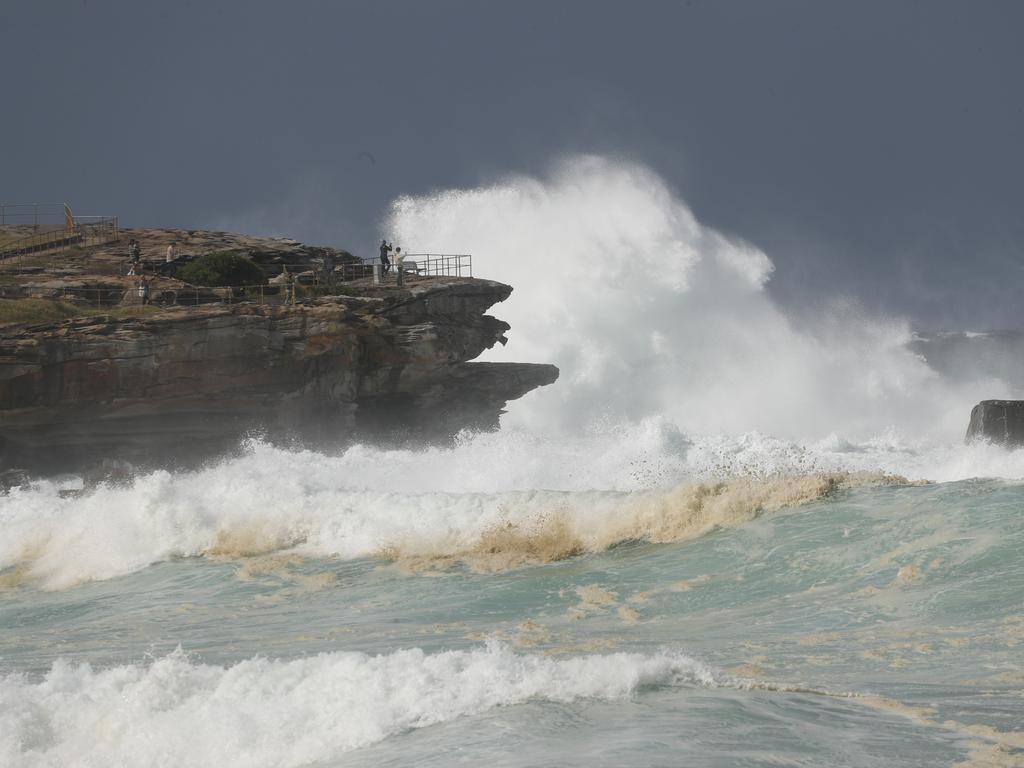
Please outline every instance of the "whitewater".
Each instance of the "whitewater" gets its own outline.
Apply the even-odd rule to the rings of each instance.
[[[149,471],[126,482],[88,485],[75,475],[34,478],[0,497],[0,766],[365,766],[395,765],[998,766],[1024,766],[1024,452],[962,440],[970,409],[980,399],[1022,396],[1014,364],[994,365],[984,333],[960,334],[953,361],[947,341],[902,319],[872,315],[838,289],[794,314],[772,300],[772,259],[755,246],[704,226],[653,170],[618,159],[573,156],[540,177],[511,176],[491,186],[397,199],[382,227],[409,251],[473,253],[475,274],[514,285],[512,297],[493,311],[512,325],[508,346],[486,352],[483,359],[555,363],[560,381],[511,403],[497,433],[461,433],[452,445],[398,448],[365,443],[322,453],[249,440],[239,453],[191,471]]]

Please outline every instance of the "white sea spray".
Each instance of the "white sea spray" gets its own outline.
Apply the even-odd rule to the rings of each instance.
[[[532,430],[574,432],[596,420],[635,421],[651,415],[669,420],[687,432],[735,434],[754,430],[786,438],[817,441],[833,431],[862,442],[894,427],[914,436],[962,437],[970,409],[979,399],[1007,396],[1013,387],[981,375],[954,383],[942,377],[907,346],[914,334],[903,318],[870,315],[846,297],[842,284],[819,302],[824,306],[793,319],[774,302],[769,281],[775,265],[760,248],[702,225],[662,178],[645,166],[606,157],[580,156],[560,160],[545,177],[513,176],[487,187],[400,198],[393,205],[387,229],[411,249],[474,254],[474,273],[513,284],[515,292],[498,313],[513,326],[508,346],[488,353],[484,358],[555,363],[561,370],[560,381],[513,404],[505,424],[527,424]]]
[[[533,700],[570,702],[581,699],[613,700],[626,698],[647,687],[684,684],[715,685],[716,672],[679,652],[594,654],[558,660],[539,655],[517,654],[502,644],[492,643],[483,648],[429,654],[415,648],[384,655],[337,652],[288,661],[253,658],[226,668],[194,662],[180,650],[143,665],[129,664],[102,670],[58,660],[41,681],[14,674],[0,678],[0,763],[11,768],[37,768],[63,766],[137,766],[176,765],[261,768],[288,768],[327,761],[395,734]]]

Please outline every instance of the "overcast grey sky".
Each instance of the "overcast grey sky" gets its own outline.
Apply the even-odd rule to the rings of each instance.
[[[926,327],[1020,327],[1024,289],[1024,2],[901,1],[608,2],[603,0],[356,2],[3,0],[0,60],[5,83],[0,124],[0,200],[68,200],[82,213],[117,213],[128,226],[238,227],[334,245],[370,255],[388,201],[400,194],[485,183],[512,172],[539,173],[565,152],[617,154],[650,165],[682,195],[702,221],[757,243],[778,265],[770,290],[791,308],[848,293],[873,308],[904,314]]]

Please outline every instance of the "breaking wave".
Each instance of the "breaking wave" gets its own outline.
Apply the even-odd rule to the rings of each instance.
[[[585,155],[560,162],[546,178],[515,176],[489,187],[400,198],[393,204],[388,229],[407,249],[474,254],[474,273],[512,284],[516,292],[499,310],[512,327],[508,347],[486,353],[492,358],[556,363],[562,371],[558,384],[531,393],[513,405],[503,424],[572,433],[596,421],[635,422],[650,416],[665,418],[689,434],[738,434],[754,430],[791,439],[819,440],[834,432],[862,442],[894,428],[914,436],[961,439],[971,407],[981,399],[1008,396],[1012,387],[979,370],[973,377],[944,378],[908,345],[915,339],[907,320],[868,315],[837,288],[834,296],[813,298],[822,309],[805,308],[797,321],[772,301],[767,285],[775,266],[758,247],[704,227],[658,175],[641,165]]]
[[[907,483],[902,477],[866,474],[819,474],[763,480],[740,478],[729,481],[684,484],[672,489],[622,495],[574,494],[520,518],[512,515],[483,529],[467,548],[456,541],[431,541],[422,537],[389,548],[387,555],[417,565],[462,561],[479,570],[503,570],[531,563],[550,562],[588,552],[598,552],[627,541],[667,543],[693,539],[718,529],[736,527],[764,513],[816,501],[839,489],[870,485]]]
[[[250,444],[248,454],[196,472],[145,474],[124,485],[106,485],[70,493],[59,481],[39,481],[0,495],[0,587],[29,583],[51,590],[124,575],[161,561],[183,557],[245,558],[285,550],[303,556],[349,558],[376,557],[462,562],[486,570],[598,551],[625,540],[675,541],[743,523],[762,512],[815,500],[837,487],[893,481],[893,476],[944,481],[980,476],[1024,478],[1024,453],[981,444],[942,448],[907,445],[894,438],[856,445],[834,437],[811,447],[754,434],[691,440],[663,424],[644,423],[629,430],[552,440],[514,431],[468,436],[455,449],[386,450],[359,445],[335,457],[307,451],[291,452],[261,443]]]
[[[670,541],[698,536],[712,528],[739,525],[760,512],[817,499],[837,486],[891,481],[891,476],[943,481],[977,477],[1024,478],[1024,453],[982,444],[950,447],[907,443],[893,436],[857,445],[836,437],[808,446],[754,434],[691,440],[664,423],[648,421],[627,428],[556,440],[512,430],[469,436],[451,449],[388,450],[358,445],[335,457],[309,451],[287,451],[262,443],[250,443],[248,454],[192,473],[152,472],[124,484],[69,492],[81,482],[36,481],[0,496],[0,588],[28,582],[52,590],[123,575],[178,557],[244,558],[284,550],[312,557],[460,560],[478,568],[491,569],[597,551],[624,540]]]
[[[0,763],[12,768],[75,765],[153,766],[158,765],[285,767],[324,762],[402,732],[533,700],[568,702],[583,699],[613,700],[626,698],[647,687],[685,684],[715,685],[716,672],[683,654],[666,651],[654,654],[620,653],[560,659],[515,653],[502,644],[490,643],[484,648],[428,654],[416,648],[377,656],[351,652],[335,652],[289,661],[254,658],[227,668],[195,663],[179,650],[147,665],[125,665],[103,670],[59,660],[38,683],[18,673],[0,678]]]
[[[667,485],[630,490],[586,490],[588,477],[580,490],[508,489],[497,474],[488,491],[457,488],[452,478],[412,489],[377,490],[372,478],[349,475],[369,456],[400,479],[405,466],[453,462],[451,452],[421,455],[410,451],[375,452],[362,446],[334,459],[316,453],[291,453],[261,445],[250,455],[198,472],[173,475],[163,471],[141,476],[128,485],[107,485],[68,495],[50,482],[19,488],[0,498],[0,522],[6,534],[0,542],[0,586],[29,582],[50,590],[127,574],[161,561],[183,557],[245,558],[285,550],[311,557],[459,560],[480,569],[493,570],[602,550],[626,540],[665,542],[694,538],[714,529],[739,525],[761,513],[816,500],[838,488],[901,481],[879,472],[808,472],[794,476],[693,478]]]

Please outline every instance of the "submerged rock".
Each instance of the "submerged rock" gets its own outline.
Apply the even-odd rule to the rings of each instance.
[[[337,295],[294,306],[213,305],[191,308],[175,307],[142,317],[120,318],[101,316],[46,323],[5,326],[0,347],[0,465],[54,469],[100,464],[105,458],[132,462],[189,464],[238,445],[247,434],[317,446],[384,434],[397,439],[443,439],[465,428],[493,429],[506,402],[557,379],[558,369],[550,365],[468,362],[504,338],[509,325],[484,313],[511,294],[511,286],[473,278],[437,278],[402,290],[390,289],[363,296]]]
[[[1012,400],[987,400],[981,402],[973,408],[965,440],[969,442],[983,440],[1013,448],[1024,446],[1024,401]]]

